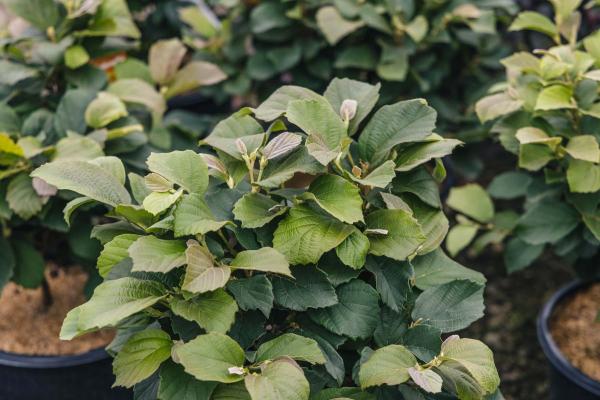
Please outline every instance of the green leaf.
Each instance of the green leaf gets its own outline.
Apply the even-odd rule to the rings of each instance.
[[[59,8],[55,1],[51,0],[32,0],[28,1],[12,0],[4,0],[3,2],[9,9],[13,13],[22,18],[41,31],[45,33],[47,28],[54,26],[59,22],[60,16]]]
[[[135,334],[129,338],[117,355],[113,363],[113,371],[116,377],[115,386],[131,387],[136,384],[150,377],[153,373],[157,371],[161,363],[170,358],[173,343],[169,335],[165,332],[159,329],[149,329]]]
[[[129,257],[128,249],[134,242],[140,238],[140,235],[134,234],[123,234],[115,237],[109,242],[105,244],[104,248],[100,254],[97,261],[97,268],[99,273],[102,277],[106,277],[113,267],[125,259]]]
[[[357,229],[355,229],[336,249],[336,254],[344,264],[356,270],[360,269],[364,266],[370,246],[370,242],[367,236],[365,235]]]
[[[451,228],[447,235],[446,242],[446,248],[451,256],[455,256],[462,250],[470,244],[475,237],[479,229],[477,225],[468,225],[459,223]]]
[[[269,360],[275,360],[282,357],[288,357],[296,360],[308,362],[312,364],[324,364],[326,361],[324,356],[316,341],[312,339],[291,333],[285,333],[270,341],[261,344],[256,353],[255,362],[261,362]]]
[[[253,118],[249,115],[244,114],[240,112],[232,115],[218,123],[209,135],[200,143],[205,143],[216,149],[220,150],[232,157],[238,160],[242,160],[242,155],[240,152],[237,142],[242,141],[246,148],[248,154],[252,153],[262,145],[265,139],[264,131],[261,125]]]
[[[0,260],[0,288],[3,288],[5,284],[9,281],[13,274],[16,266],[16,261],[14,252],[9,243],[5,238],[0,236],[0,253],[4,255]]]
[[[509,240],[506,245],[503,256],[506,267],[509,273],[515,272],[523,269],[535,261],[542,253],[545,246],[544,244],[534,245],[527,243],[517,237],[514,237]]]
[[[494,206],[492,200],[484,189],[477,184],[468,184],[461,187],[451,189],[447,202],[448,206],[455,210],[475,219],[483,223],[489,222],[494,216]]]
[[[477,115],[482,123],[493,120],[501,116],[510,114],[520,109],[523,105],[523,101],[515,99],[508,94],[503,92],[487,96],[478,101],[475,108]]]
[[[327,308],[312,310],[309,311],[309,315],[312,320],[334,333],[350,337],[352,339],[365,339],[371,336],[377,325],[379,317],[379,296],[375,290],[371,286],[364,282],[359,280],[354,280],[350,282],[342,285],[337,288],[337,294],[339,303]]]
[[[385,188],[393,180],[396,175],[395,168],[396,166],[393,160],[388,160],[374,169],[366,176],[362,178],[358,178],[353,175],[350,176],[352,180],[362,185],[381,188]]]
[[[120,204],[129,204],[131,201],[129,194],[123,185],[112,175],[99,166],[83,161],[60,161],[58,162],[48,163],[33,171],[31,176],[40,178],[52,185],[64,190],[71,190],[82,195],[103,203],[113,206]]]
[[[370,244],[370,253],[376,255],[389,257],[400,261],[404,260],[416,252],[426,239],[417,220],[404,210],[397,209],[395,210],[378,210],[373,212],[366,217],[366,224],[369,230],[373,231],[373,234],[369,236]]]
[[[294,174],[299,172],[311,175],[315,175],[323,171],[324,167],[313,157],[309,154],[306,148],[302,147],[289,155],[273,162],[269,162],[264,171],[262,178],[258,183],[262,187],[270,189],[279,187],[279,186],[292,178]]]
[[[100,92],[97,96],[87,107],[85,113],[85,122],[90,126],[97,129],[102,128],[119,119],[127,116],[128,112],[123,102],[116,95],[106,92]]]
[[[12,240],[12,247],[15,263],[12,276],[12,280],[19,285],[29,289],[34,289],[39,287],[42,283],[44,279],[45,262],[42,256],[31,243],[23,240]]]
[[[343,102],[346,100],[354,100],[358,103],[355,116],[349,121],[348,132],[351,136],[357,131],[360,124],[369,114],[378,101],[381,84],[372,85],[362,82],[345,78],[334,78],[329,84],[323,96],[329,101],[333,108],[339,112]]]
[[[409,172],[399,174],[393,181],[392,188],[392,192],[396,194],[408,193],[412,193],[429,206],[437,208],[441,208],[441,203],[439,194],[438,185],[431,175],[423,168],[420,168]]]
[[[562,137],[549,137],[545,132],[540,129],[532,127],[525,127],[519,129],[516,133],[516,137],[520,143],[519,154],[519,167],[534,171],[538,170],[555,158],[558,147],[562,140]]]
[[[346,36],[360,28],[365,24],[361,21],[349,21],[344,18],[334,6],[326,6],[320,8],[317,12],[316,17],[317,25],[319,29],[325,37],[330,45],[334,45]]]
[[[239,382],[231,384],[219,384],[213,393],[211,400],[252,400],[243,382]]]
[[[380,163],[394,147],[400,144],[423,140],[430,135],[435,127],[437,115],[436,111],[427,105],[426,101],[422,99],[416,99],[399,102],[394,104],[381,107],[371,119],[358,139],[360,155],[363,159],[375,164]]]
[[[173,269],[181,266],[185,264],[185,251],[186,247],[184,242],[179,240],[166,240],[160,239],[154,236],[143,236],[136,240],[129,248],[128,252],[133,261],[133,267],[132,271],[141,271],[166,273]]]
[[[177,315],[187,320],[195,322],[208,332],[226,333],[231,327],[234,322],[238,307],[234,299],[222,289],[218,289],[211,292],[201,294],[189,300],[174,298],[169,302],[172,312]]]
[[[571,88],[563,85],[552,85],[543,89],[538,96],[537,101],[535,106],[535,110],[552,110],[568,108],[567,109],[577,108],[573,100],[572,101],[573,92]]]
[[[326,174],[320,176],[312,182],[308,190],[311,195],[308,198],[315,200],[320,207],[340,221],[348,223],[363,222],[362,208],[363,202],[359,192],[359,188],[342,177],[335,175]]]
[[[210,333],[198,336],[194,340],[175,348],[174,352],[187,373],[202,381],[214,381],[226,383],[231,383],[243,380],[242,376],[229,373],[228,369],[232,367],[242,367],[244,363],[245,357],[243,349],[232,339],[225,335],[217,333]]]
[[[103,0],[100,4],[93,19],[86,30],[77,32],[81,36],[121,36],[138,39],[141,35],[134,22],[128,8],[126,0]]]
[[[138,78],[131,78],[127,79],[120,79],[111,84],[108,89],[109,92],[117,96],[123,101],[127,103],[139,104],[148,108],[154,115],[161,116],[163,115],[167,108],[164,98],[156,91],[152,85]]]
[[[555,243],[567,235],[576,228],[579,222],[578,212],[567,204],[557,201],[548,200],[533,204],[520,218],[516,230],[517,236],[527,243],[534,245],[540,245],[546,243]]]
[[[141,280],[134,278],[126,277],[113,280],[105,281],[96,288],[92,297],[88,302],[73,310],[77,316],[77,334],[96,328],[114,326],[124,319],[141,311],[153,305],[166,296],[166,288],[158,282]],[[61,340],[69,340],[76,336],[72,331],[61,332]]]
[[[457,146],[462,145],[461,141],[454,139],[443,139],[435,138],[435,140],[427,141],[420,143],[414,144],[403,149],[396,160],[396,171],[408,171],[435,158],[441,158],[452,153],[453,149]]]
[[[292,207],[288,215],[279,225],[274,234],[273,244],[275,249],[284,254],[291,264],[315,264],[323,254],[341,244],[353,231],[353,227],[316,211],[305,205]]]
[[[228,290],[232,293],[241,309],[245,311],[250,310],[260,310],[267,319],[272,311],[274,298],[272,285],[270,280],[264,275],[256,275],[249,278],[232,280],[227,286]]]
[[[76,69],[88,63],[90,57],[88,53],[84,47],[80,45],[72,45],[66,49],[64,56],[64,61],[66,66],[71,69]]]
[[[494,198],[499,199],[514,199],[520,197],[525,196],[528,188],[532,181],[532,177],[526,173],[515,171],[509,171],[496,176],[489,185],[487,189],[488,193]]]
[[[87,126],[85,120],[85,111],[90,103],[95,99],[97,93],[93,90],[81,89],[70,89],[65,92],[58,105],[53,121],[54,129],[61,137],[65,136],[67,132],[72,131],[83,135],[87,130]]]
[[[293,279],[285,278],[276,278],[272,279],[274,297],[277,304],[285,308],[296,311],[305,311],[310,308],[321,308],[331,306],[337,303],[338,299],[334,288],[327,278],[325,274],[312,266],[300,266],[296,267],[292,267]]]
[[[359,375],[360,384],[362,388],[384,385],[398,385],[404,383],[410,378],[408,369],[414,367],[417,363],[416,358],[404,347],[400,345],[391,345],[379,349],[374,352],[365,363],[360,366]]]
[[[576,193],[593,193],[600,190],[600,165],[589,162],[574,159],[570,161],[567,170],[567,179],[570,191]]]
[[[11,179],[7,187],[6,196],[6,200],[11,210],[20,217],[26,221],[41,212],[43,206],[46,202],[47,198],[40,197],[35,190],[32,184],[32,178],[26,173],[21,173]]]
[[[276,217],[283,214],[287,211],[288,208],[276,202],[266,195],[259,193],[246,193],[235,205],[233,211],[235,218],[241,222],[242,227],[247,228],[258,228],[265,225]]]
[[[483,302],[483,286],[468,280],[455,280],[436,287],[432,287],[427,289],[416,298],[415,306],[412,312],[412,318],[416,320],[420,319],[425,323],[439,329],[443,332],[451,332],[465,328],[475,321],[483,316],[484,305]]]
[[[157,40],[150,48],[148,59],[148,62],[152,78],[158,85],[167,85],[175,76],[187,51],[186,48],[179,39]]]
[[[227,75],[215,64],[203,61],[194,61],[190,62],[177,72],[164,95],[168,99],[191,91],[201,87],[215,84],[222,81],[227,78]]]
[[[97,158],[105,156],[99,143],[89,137],[77,136],[73,135],[62,139],[57,142],[54,153],[52,157],[52,162],[61,161],[92,161]]]
[[[212,255],[209,250],[202,246],[197,241],[189,240],[186,247],[185,254],[187,266],[185,275],[181,289],[194,293],[202,293],[214,290],[225,286],[230,277],[231,271],[228,266],[216,266]]]
[[[291,273],[289,269],[289,264],[285,256],[275,249],[268,247],[263,247],[257,250],[248,250],[239,252],[231,262],[231,267],[239,269],[268,272],[291,276]]]
[[[439,393],[442,391],[442,387],[443,381],[442,377],[432,370],[428,369],[417,369],[413,367],[409,368],[408,372],[413,381],[420,387],[425,391],[429,393]]]
[[[253,400],[278,400],[282,399],[291,400],[309,400],[310,387],[302,369],[292,361],[283,359],[262,366],[260,374],[250,374],[245,376],[245,385]]]
[[[379,257],[381,258],[370,257],[367,262],[366,268],[374,275],[377,289],[381,297],[382,302],[395,312],[399,312],[405,310],[411,293],[411,286],[410,282],[413,277],[413,271],[410,265],[406,262],[400,262],[387,258]]]
[[[579,160],[595,163],[600,162],[600,147],[597,139],[592,135],[581,135],[570,138],[565,150],[572,157]]]
[[[558,37],[558,30],[551,20],[539,13],[530,11],[524,11],[526,12],[521,12],[513,22],[509,28],[510,31],[529,30],[537,31],[545,34],[553,38]]]
[[[335,112],[323,97],[318,100],[294,100],[289,103],[286,113],[288,120],[293,124],[301,128],[304,132],[308,134],[306,145],[308,152],[322,164],[326,165],[334,159],[338,155],[341,150],[342,140],[347,137],[346,127],[341,119]]]
[[[155,216],[162,213],[168,209],[179,200],[183,193],[183,189],[179,189],[179,190],[171,192],[153,192],[148,195],[143,201],[143,208],[150,213]]]
[[[426,254],[438,248],[444,240],[449,230],[449,222],[444,213],[443,210],[431,207],[419,201],[415,201],[411,199],[410,207],[413,212],[413,216],[417,221],[421,227],[423,234],[426,238],[418,250],[416,254]]]
[[[202,156],[190,150],[176,151],[168,153],[151,153],[147,161],[148,167],[151,171],[160,175],[183,188],[189,193],[204,194],[208,185],[208,169]]]
[[[446,360],[450,360],[458,364],[468,372],[478,383],[483,388],[486,393],[493,393],[498,387],[500,383],[500,379],[494,363],[492,351],[484,344],[478,340],[468,339],[453,339],[444,341],[442,348],[442,360]],[[443,361],[443,365],[447,362]]]
[[[184,7],[178,8],[178,11],[180,19],[191,27],[195,31],[205,38],[212,38],[219,32],[214,21],[210,18],[211,14],[208,14],[208,11],[194,6]]]
[[[167,362],[161,366],[159,374],[160,380],[158,390],[158,398],[161,400],[208,400],[212,398],[211,396],[217,385],[217,382],[210,382],[200,381],[185,372],[182,366],[173,362]]]
[[[265,121],[273,121],[285,113],[290,102],[294,100],[317,100],[321,99],[321,96],[311,90],[299,86],[287,85],[279,88],[262,103],[256,108],[255,113],[256,118]]]
[[[182,199],[177,206],[174,212],[174,232],[176,237],[203,234],[213,231],[218,231],[230,221],[217,221],[204,199],[202,195],[194,193],[189,195],[184,195]]]

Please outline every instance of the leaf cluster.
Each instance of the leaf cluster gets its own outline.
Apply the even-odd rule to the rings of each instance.
[[[462,329],[483,315],[484,276],[450,260],[439,247],[449,226],[442,210],[436,181],[446,174],[440,159],[460,143],[435,134],[436,112],[422,99],[403,101],[374,110],[380,87],[347,79],[334,79],[323,95],[298,86],[283,86],[255,109],[244,108],[220,122],[202,142],[200,154],[190,150],[151,154],[147,160],[148,174],[143,177],[130,172],[126,185],[122,168],[104,168],[95,160],[57,160],[37,168],[32,175],[54,186],[81,194],[77,201],[94,201],[109,205],[112,222],[94,227],[94,234],[105,246],[96,264],[104,279],[88,302],[68,313],[60,336],[66,340],[105,327],[116,327],[118,334],[108,349],[116,354],[114,368],[117,386],[133,387],[140,398],[181,399],[185,392],[193,399],[294,399],[354,397],[368,398],[431,396],[444,392],[462,399],[482,399],[495,394],[499,381],[490,350],[480,341],[451,337],[442,343],[441,335]]]
[[[600,31],[596,31],[581,39],[577,37],[581,16],[579,11],[580,1],[554,0],[555,15],[553,20],[533,11],[522,12],[511,25],[511,30],[533,30],[545,34],[556,43],[552,48],[518,52],[503,60],[507,73],[507,82],[495,87],[491,94],[477,102],[477,112],[482,122],[493,121],[491,129],[505,149],[517,157],[520,170],[503,173],[495,178],[486,191],[475,184],[454,190],[449,199],[449,206],[461,213],[459,222],[450,232],[448,245],[451,253],[456,253],[469,244],[480,230],[487,231],[473,244],[476,252],[490,243],[499,243],[510,237],[506,245],[505,258],[509,272],[526,267],[541,255],[548,245],[555,253],[580,267],[584,275],[593,276],[596,270],[600,236],[600,144]],[[500,200],[524,199],[522,213],[507,211],[495,213],[490,197]]]

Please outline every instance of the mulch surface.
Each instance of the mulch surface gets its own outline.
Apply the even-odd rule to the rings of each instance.
[[[474,259],[464,258],[460,260],[464,265],[482,272],[488,279],[485,295],[486,308],[484,317],[462,332],[461,336],[474,338],[484,341],[494,352],[496,364],[501,378],[501,391],[507,400],[548,399],[548,390],[547,361],[538,343],[536,335],[536,318],[543,305],[555,291],[572,280],[574,276],[568,268],[552,257],[546,257],[527,269],[508,275],[504,267],[501,254],[490,251]]]

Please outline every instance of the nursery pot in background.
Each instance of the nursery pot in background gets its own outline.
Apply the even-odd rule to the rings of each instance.
[[[558,290],[544,306],[538,318],[537,325],[537,329],[538,339],[543,350],[550,363],[550,400],[557,400],[571,399],[576,400],[596,400],[600,399],[600,382],[593,379],[583,373],[569,362],[561,352],[551,334],[550,327],[550,322],[557,305],[578,291],[586,287],[590,283],[574,282]]]
[[[0,352],[0,399],[21,400],[31,400],[35,399],[54,400],[130,400],[134,397],[131,392],[122,388],[111,389],[114,379],[112,371],[112,359],[104,349],[96,349],[83,354],[66,356],[31,356]]]

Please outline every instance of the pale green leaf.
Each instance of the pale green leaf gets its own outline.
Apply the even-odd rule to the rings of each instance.
[[[372,353],[367,361],[360,366],[359,373],[359,380],[362,388],[384,385],[398,385],[404,383],[410,378],[408,370],[416,365],[417,361],[413,354],[403,346],[399,345],[391,345],[379,349]]]
[[[364,25],[364,21],[350,21],[344,18],[335,7],[331,6],[320,7],[316,15],[317,26],[326,38],[330,45],[334,45],[346,36],[360,28]]]
[[[282,359],[274,362],[263,365],[260,374],[254,373],[246,375],[244,380],[246,388],[250,394],[252,400],[308,400],[310,391],[309,383],[304,374],[303,370],[291,360]]]
[[[363,222],[363,215],[362,211],[363,201],[360,195],[359,188],[345,179],[336,175],[327,174],[322,175],[312,182],[309,188],[310,198],[316,201],[319,206],[333,216],[343,222],[350,223]]]
[[[238,269],[251,270],[275,273],[284,275],[291,276],[288,262],[285,256],[275,249],[268,247],[263,247],[257,250],[248,250],[239,252],[231,262],[231,267]]]
[[[425,242],[426,238],[423,234],[421,227],[415,218],[410,214],[403,210],[398,209],[396,210],[378,210],[371,213],[366,217],[366,225],[369,230],[375,230],[369,235],[370,245],[370,253],[379,256],[386,256],[401,261],[416,253],[420,246]]]
[[[269,360],[275,360],[281,357],[288,357],[296,360],[308,362],[312,364],[324,364],[326,360],[316,341],[312,339],[291,333],[286,333],[260,345],[256,353],[256,362],[261,362]]]
[[[179,298],[173,298],[169,303],[173,313],[187,320],[196,322],[201,327],[208,332],[225,333],[229,330],[235,319],[235,315],[238,310],[237,304],[233,298],[222,289],[218,289],[211,292],[201,294],[191,299],[187,300]]]
[[[286,212],[288,208],[271,199],[269,196],[259,193],[246,193],[235,205],[233,211],[235,218],[241,222],[242,227],[247,228],[258,228],[266,224],[278,216]]]
[[[97,268],[99,273],[102,277],[106,277],[107,275],[113,267],[125,259],[129,257],[128,249],[136,240],[140,238],[140,235],[134,234],[123,234],[115,237],[109,242],[105,244],[105,245],[97,260]]]
[[[448,206],[453,209],[477,220],[484,223],[490,221],[494,216],[494,206],[492,201],[487,192],[482,187],[477,184],[469,184],[456,188],[452,188],[448,197],[447,202]]]
[[[128,112],[123,102],[116,95],[106,92],[100,92],[97,96],[87,107],[85,113],[85,118],[87,125],[97,129],[102,128],[119,119],[128,115]]]
[[[151,153],[147,161],[148,168],[152,171],[160,175],[183,188],[189,193],[203,194],[208,186],[208,168],[202,156],[190,150],[176,151],[168,153]]]
[[[182,289],[194,293],[202,293],[215,290],[225,286],[230,277],[231,271],[228,266],[219,266],[215,265],[215,261],[209,250],[202,246],[196,241],[190,240],[187,244],[187,248],[185,252],[187,266],[185,276],[182,285]]]
[[[180,240],[168,240],[160,239],[154,236],[143,236],[138,239],[129,247],[128,252],[133,261],[133,271],[159,272],[166,273],[173,269],[181,266],[185,264],[185,251],[186,247],[184,242]]]
[[[207,204],[201,195],[194,193],[189,195],[184,195],[182,199],[177,206],[174,212],[174,232],[176,237],[201,234],[203,235],[212,231],[218,231],[230,221],[217,221]]]

